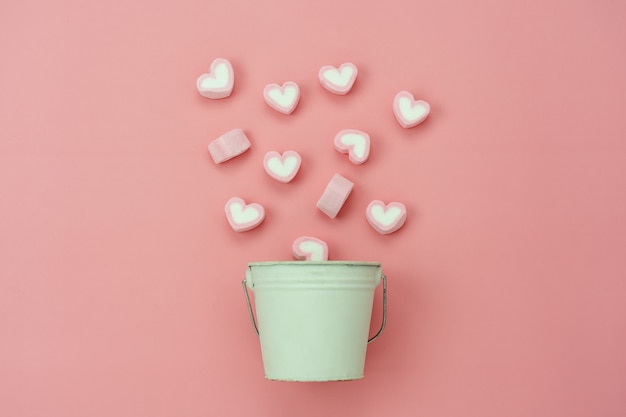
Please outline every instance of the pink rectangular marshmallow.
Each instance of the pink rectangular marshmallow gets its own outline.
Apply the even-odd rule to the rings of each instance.
[[[208,149],[213,161],[217,164],[224,162],[241,154],[250,148],[251,144],[242,129],[235,129],[225,133],[208,144]]]
[[[335,174],[326,187],[321,197],[315,206],[331,218],[335,218],[341,209],[352,190],[354,183],[339,174]]]

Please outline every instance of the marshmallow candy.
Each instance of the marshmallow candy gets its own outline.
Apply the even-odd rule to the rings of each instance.
[[[354,185],[352,182],[339,174],[335,174],[327,185],[321,197],[316,204],[317,208],[327,215],[331,218],[335,218],[343,206],[343,205],[351,192]]]
[[[349,159],[352,163],[357,165],[363,163],[368,159],[370,150],[370,138],[368,134],[358,130],[350,129],[346,129],[337,133],[335,137],[334,144],[336,150],[342,153],[348,153]]]
[[[228,60],[221,58],[217,58],[211,64],[209,73],[202,74],[197,80],[196,84],[198,91],[202,96],[213,99],[220,99],[230,96],[234,85],[234,74],[232,66]]]
[[[224,162],[241,154],[250,148],[251,144],[242,129],[235,129],[225,133],[208,144],[208,150],[214,162],[217,164]]]
[[[308,236],[302,236],[295,240],[292,246],[292,252],[294,257],[299,260],[320,261],[328,261],[328,245],[323,241],[317,238]]]
[[[396,118],[400,125],[405,128],[409,128],[417,125],[426,119],[430,112],[430,106],[427,102],[420,100],[416,101],[411,93],[407,91],[402,91],[397,93],[393,102],[393,111]]]
[[[263,93],[265,101],[269,106],[278,111],[285,114],[290,114],[295,110],[300,98],[300,90],[298,85],[294,82],[289,81],[280,86],[277,84],[269,84],[265,86]]]
[[[270,176],[278,181],[285,183],[289,182],[294,178],[301,166],[301,157],[297,152],[289,150],[281,154],[275,151],[270,151],[266,153],[263,163],[265,170]]]
[[[350,91],[356,79],[358,71],[357,67],[351,63],[344,63],[338,68],[328,65],[321,68],[318,75],[321,85],[325,88],[333,93],[340,95],[345,95]]]
[[[263,206],[257,203],[246,204],[244,200],[238,197],[233,197],[228,200],[225,206],[225,213],[228,221],[234,231],[238,232],[242,232],[250,230],[258,226],[265,219],[265,211]]]
[[[380,200],[374,200],[366,207],[366,218],[372,228],[381,234],[389,234],[397,230],[402,227],[406,220],[407,214],[406,208],[404,204],[397,202],[392,202],[386,205]]]

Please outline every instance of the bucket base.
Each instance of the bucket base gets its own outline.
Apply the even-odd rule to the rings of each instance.
[[[265,378],[270,381],[289,382],[343,382],[359,380],[363,379],[364,377],[363,375],[354,377],[340,377],[334,378],[312,379],[304,379],[300,378],[298,379],[282,377],[271,377],[266,375]]]

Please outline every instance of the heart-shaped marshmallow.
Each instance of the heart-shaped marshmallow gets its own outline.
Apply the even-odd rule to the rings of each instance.
[[[369,223],[375,230],[381,234],[389,234],[397,230],[402,227],[406,220],[407,214],[406,208],[404,204],[397,202],[392,202],[386,205],[381,200],[372,200],[366,209],[366,218]]]
[[[318,75],[320,82],[324,88],[336,94],[343,95],[347,94],[351,89],[356,79],[358,72],[357,67],[351,63],[344,63],[338,68],[328,65],[321,68]]]
[[[328,260],[328,248],[327,243],[315,237],[303,236],[295,240],[292,246],[292,252],[295,258],[300,260],[319,261],[324,261]]]
[[[297,152],[290,150],[283,152],[282,155],[276,151],[271,151],[267,152],[264,158],[263,164],[266,171],[270,176],[278,181],[285,183],[289,183],[295,176],[299,170],[301,165],[301,157]]]
[[[290,114],[295,110],[300,98],[300,90],[298,85],[295,82],[289,81],[280,86],[277,84],[269,84],[265,86],[263,93],[265,101],[269,106],[278,111],[285,114]]]
[[[233,197],[228,200],[225,206],[225,211],[227,219],[234,231],[238,232],[242,232],[250,230],[258,226],[265,219],[265,211],[263,206],[257,203],[246,204],[244,200],[238,197]]]
[[[336,150],[342,153],[348,153],[349,159],[352,163],[357,165],[363,163],[368,160],[370,149],[370,138],[368,134],[359,130],[349,129],[339,131],[335,137],[334,144]]]
[[[400,125],[405,128],[409,128],[417,125],[426,119],[430,112],[430,106],[426,101],[420,100],[416,101],[411,93],[407,91],[402,91],[397,93],[393,102],[393,111],[396,118]]]
[[[228,60],[221,58],[216,58],[211,64],[209,73],[202,74],[197,80],[196,85],[199,92],[202,96],[213,99],[220,99],[230,96],[234,85],[234,74],[232,66]]]

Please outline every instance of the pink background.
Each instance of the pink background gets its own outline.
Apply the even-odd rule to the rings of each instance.
[[[485,417],[626,416],[626,116],[625,3],[617,1],[499,0],[420,2],[257,1],[2,1],[0,13],[0,417],[145,416],[398,416]],[[381,261],[389,280],[389,322],[383,337],[369,346],[364,380],[346,383],[304,384],[265,381],[259,346],[249,322],[240,285],[248,261],[291,260],[291,242],[305,233],[327,240],[332,259]],[[230,59],[236,71],[235,91],[229,99],[212,101],[198,95],[194,82],[217,56]],[[364,207],[373,199],[404,201],[410,211],[406,225],[395,234],[380,236],[364,221]],[[222,205],[233,195],[265,205],[268,217],[258,229],[237,235],[226,223]],[[414,129],[401,129],[390,112],[393,95],[404,88],[432,105],[431,117]],[[345,127],[366,130],[372,137],[372,154],[366,165],[354,166],[332,148],[334,134]],[[314,207],[325,185],[335,171],[355,181],[355,189],[338,218],[331,221]],[[292,184],[279,184],[262,171],[262,157],[268,150],[297,149],[303,157],[303,168]],[[214,137],[240,126],[253,142],[249,152],[218,167],[210,160],[206,146]],[[361,70],[352,93],[336,97],[319,86],[317,72],[321,65],[354,62]],[[281,115],[264,104],[261,93],[266,83],[299,82],[303,98],[292,116]],[[378,290],[372,329],[378,326],[381,306]]]

